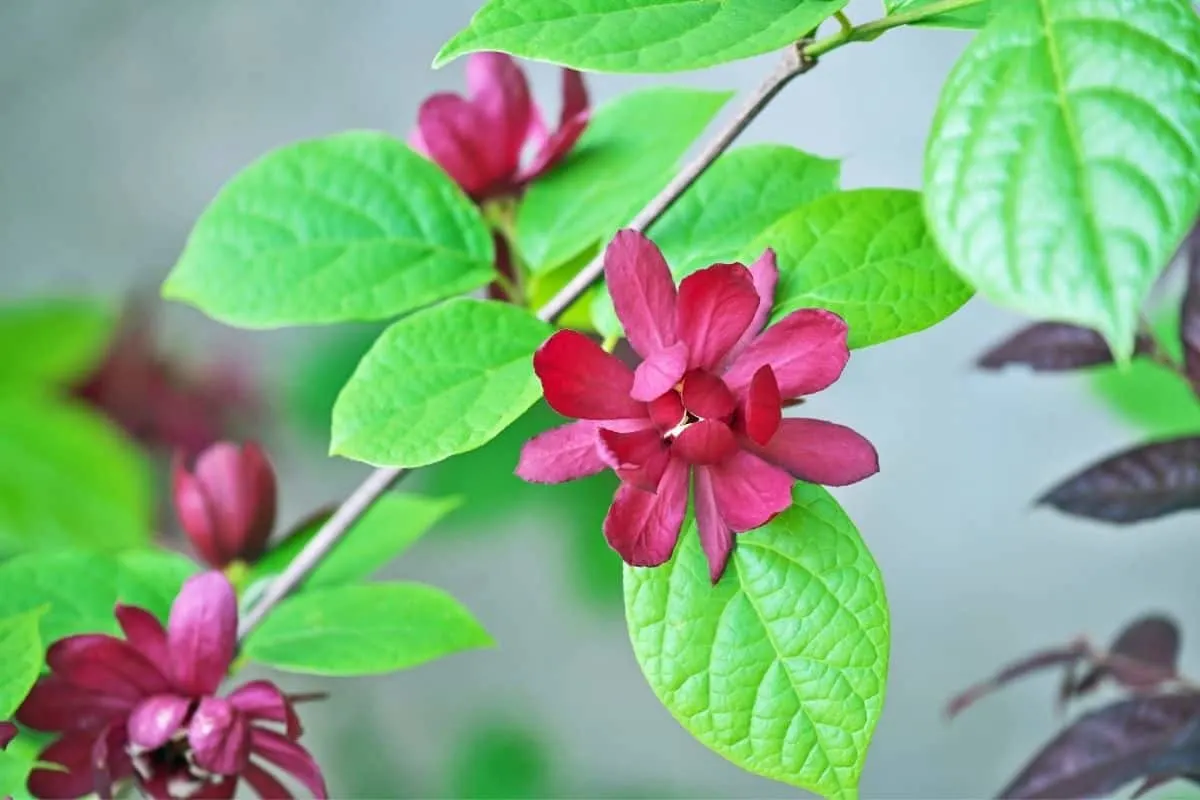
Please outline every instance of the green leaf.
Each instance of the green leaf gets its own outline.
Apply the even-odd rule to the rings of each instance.
[[[66,383],[80,378],[100,362],[114,330],[114,318],[108,306],[98,302],[74,298],[53,298],[0,305],[0,362],[4,365],[0,373],[0,386],[18,384]]]
[[[390,493],[380,497],[304,581],[302,587],[307,590],[327,586],[335,586],[361,581],[408,549],[430,528],[460,504],[459,498],[428,498],[407,494]],[[251,568],[251,582],[281,573],[322,526],[328,515],[323,515],[272,549]]]
[[[1131,356],[1141,303],[1194,220],[1200,205],[1200,18],[1185,0],[1008,0],[963,54],[944,87],[926,154],[926,209],[932,232],[953,265],[989,300],[1033,316],[1096,328],[1107,338],[1119,362]]]
[[[550,758],[544,742],[532,730],[500,720],[488,722],[473,730],[457,747],[450,760],[445,796],[465,800],[482,800],[489,798],[496,800],[538,800],[562,794],[555,791]]]
[[[917,21],[910,24],[936,27],[978,29],[986,24],[993,9],[992,0],[984,0],[978,4],[940,14],[924,20]],[[884,0],[886,10],[889,15],[910,12],[916,12],[941,0]]]
[[[840,176],[840,162],[821,158],[787,146],[765,144],[740,148],[722,156],[650,229],[651,237],[662,250],[676,280],[714,263],[734,261],[745,252],[747,243],[799,206],[837,190]],[[621,328],[613,310],[611,299],[604,290],[593,304],[593,315],[598,329],[606,336],[620,335]]]
[[[24,791],[27,779],[35,764],[35,760],[27,755],[4,751],[0,751],[0,796],[7,798],[11,797],[19,800],[24,796],[30,796]],[[22,737],[18,737],[14,744],[18,743]]]
[[[333,587],[303,592],[282,603],[247,639],[243,652],[248,659],[287,671],[318,675],[355,676],[378,674],[409,668],[460,651],[493,646],[493,640],[467,610],[444,591],[420,584],[395,582]]]
[[[629,220],[671,180],[679,160],[730,97],[731,93],[667,87],[657,87],[624,95],[598,109],[583,136],[564,163],[530,186],[517,212],[517,243],[521,256],[535,273],[553,269],[601,239],[606,239]]]
[[[391,326],[368,352],[337,400],[333,415],[332,453],[372,464],[411,467],[427,465],[486,443],[525,411],[540,396],[540,386],[532,370],[532,354],[554,329],[520,308],[499,302],[455,299],[405,318]]]
[[[436,68],[465,53],[493,50],[590,71],[641,73],[691,70],[732,61],[779,49],[802,38],[846,4],[845,0],[636,0],[490,0],[474,16],[469,25],[442,48],[434,62]]]
[[[833,798],[855,798],[866,751],[883,706],[889,647],[889,619],[881,576],[852,522],[823,488],[801,483],[794,490],[794,506],[761,529],[740,535],[729,568],[718,586],[711,586],[694,521],[686,525],[675,557],[663,568],[625,568],[627,616],[635,654],[654,692],[682,725],[707,746],[743,769]]]
[[[168,618],[171,606],[184,582],[201,571],[201,567],[195,562],[180,554],[162,550],[141,550],[122,553],[118,556],[119,571],[118,593],[122,602],[144,608],[165,622]]]
[[[290,145],[263,157],[229,182],[197,221],[180,260],[162,288],[164,296],[193,304],[213,318],[232,325],[253,328],[391,318],[436,301],[487,285],[493,273],[493,239],[476,207],[438,167],[387,135],[371,132],[350,132]]]
[[[75,405],[47,396],[18,395],[0,397],[0,549],[45,549],[68,546],[97,550],[115,550],[143,545],[151,537],[151,495],[146,465],[139,451],[101,417]]]
[[[780,274],[774,309],[775,320],[803,306],[826,308],[842,316],[849,326],[849,345],[854,348],[872,345],[928,328],[958,310],[973,293],[942,258],[925,226],[919,193],[907,190],[863,189],[828,195],[792,212],[762,234],[745,251],[743,259],[752,259],[766,247],[775,248]]]
[[[10,719],[28,694],[39,674],[43,661],[43,646],[39,631],[39,621],[46,609],[42,608],[27,612],[0,618],[0,722]]]
[[[69,635],[88,632],[115,632],[114,606],[118,597],[118,571],[112,557],[73,551],[59,551],[18,556],[0,565],[0,617],[29,612],[48,606],[40,621],[41,639],[47,644]]]

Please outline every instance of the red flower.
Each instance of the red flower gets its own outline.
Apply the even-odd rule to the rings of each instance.
[[[4,721],[0,721],[0,751],[4,751],[10,742],[14,739],[17,734],[18,730],[15,725],[10,722]]]
[[[420,107],[417,127],[410,139],[412,148],[435,161],[476,201],[517,192],[564,157],[585,130],[590,114],[587,92],[580,72],[563,70],[562,103],[558,131],[549,132],[539,108],[532,102],[526,77],[511,57],[501,53],[476,53],[468,58],[467,71],[470,100],[449,92],[432,95]],[[522,155],[527,149],[533,153],[530,161],[522,167]]]
[[[35,769],[27,782],[30,793],[39,798],[78,798],[95,792],[105,799],[112,796],[113,784],[132,777],[150,798],[232,798],[241,777],[263,798],[286,798],[292,795],[258,761],[266,761],[291,774],[319,799],[328,796],[320,768],[298,741],[302,730],[290,699],[269,681],[250,681],[223,698],[214,695],[234,656],[238,618],[235,591],[221,572],[210,572],[188,579],[174,603],[166,630],[151,613],[137,607],[118,605],[115,614],[126,638],[97,634],[72,635],[51,645],[45,659],[52,673],[40,679],[16,714],[19,722],[32,728],[61,734],[38,758],[66,770]]]
[[[223,569],[236,560],[254,564],[263,554],[275,523],[276,505],[276,479],[271,464],[258,446],[252,442],[242,446],[221,441],[205,450],[197,457],[192,471],[187,470],[185,458],[178,456],[174,467],[173,496],[175,508],[183,528],[202,559],[213,568]]]
[[[687,509],[691,474],[695,513],[712,580],[717,583],[725,568],[735,533],[759,527],[790,505],[793,478],[826,485],[849,485],[879,471],[874,446],[850,428],[815,419],[782,419],[782,407],[797,398],[823,390],[838,379],[847,361],[846,325],[838,315],[822,309],[799,309],[764,330],[772,306],[778,274],[773,252],[768,250],[748,269],[740,264],[716,264],[686,277],[677,288],[657,246],[635,231],[621,231],[604,253],[606,281],[630,345],[642,359],[634,371],[583,334],[566,330],[555,333],[534,355],[534,367],[551,408],[578,421],[543,433],[525,444],[516,473],[527,481],[555,483],[613,469],[622,480],[603,526],[608,543],[632,566],[657,566],[671,558]]]

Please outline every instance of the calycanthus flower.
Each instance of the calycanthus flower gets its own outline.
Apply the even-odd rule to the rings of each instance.
[[[550,132],[539,108],[532,102],[528,83],[522,70],[509,55],[485,51],[471,55],[466,65],[470,99],[451,93],[439,93],[428,98],[419,109],[417,127],[409,139],[411,147],[440,165],[467,194],[478,202],[499,196],[516,194],[563,158],[584,132],[590,115],[588,95],[581,74],[568,68],[563,71],[560,119],[557,130]]]
[[[608,288],[630,345],[641,359],[634,370],[581,333],[562,329],[549,338],[534,355],[534,368],[551,408],[578,421],[546,432],[525,443],[516,473],[527,481],[555,483],[613,469],[622,481],[603,525],[608,543],[632,566],[658,566],[671,558],[688,507],[689,477],[699,534],[714,584],[721,578],[733,547],[733,534],[760,527],[789,506],[794,478],[825,485],[852,484],[879,471],[876,450],[865,438],[847,427],[816,419],[783,419],[782,408],[794,400],[823,390],[839,378],[849,358],[846,324],[838,315],[823,309],[799,309],[766,329],[779,272],[769,249],[748,269],[740,264],[716,264],[686,277],[677,288],[659,248],[636,231],[620,231],[606,250],[604,268]]]
[[[109,799],[117,782],[133,778],[144,795],[154,798],[231,798],[242,778],[263,798],[288,798],[292,795],[260,762],[267,762],[292,775],[318,799],[328,796],[323,778],[312,756],[297,742],[302,732],[290,698],[267,680],[249,681],[223,698],[215,695],[234,657],[238,617],[235,590],[220,572],[209,572],[188,579],[174,602],[166,630],[152,614],[138,607],[117,605],[115,614],[125,638],[99,634],[72,635],[50,645],[45,661],[52,672],[39,680],[16,714],[17,721],[31,728],[60,734],[39,756],[40,761],[60,765],[64,770],[34,769],[28,781],[29,792],[37,798],[77,798],[94,793]]]

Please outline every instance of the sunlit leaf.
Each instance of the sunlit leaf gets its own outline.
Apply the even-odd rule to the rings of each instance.
[[[37,678],[43,663],[43,646],[39,630],[39,621],[46,609],[40,608],[31,611],[0,617],[0,723],[9,720],[28,694]]]

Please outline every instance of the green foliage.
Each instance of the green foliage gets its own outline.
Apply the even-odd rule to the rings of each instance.
[[[1121,362],[1131,356],[1141,303],[1193,221],[1200,204],[1200,21],[1190,3],[1179,0],[1008,0],[966,50],[945,84],[928,146],[925,174],[926,208],[932,232],[953,265],[988,299],[1036,317],[1075,323],[1101,331]]]
[[[278,606],[246,640],[242,652],[249,660],[288,671],[314,675],[355,676],[378,674],[409,668],[461,651],[493,646],[492,638],[461,604],[439,589],[416,583],[390,582],[313,589],[291,597]]]
[[[303,582],[302,589],[309,589],[353,583],[363,580],[405,551],[444,516],[460,504],[458,498],[426,498],[408,494],[390,493],[379,498]],[[282,572],[319,529],[328,516],[322,515],[280,543],[251,568],[250,581],[265,579]]]
[[[85,376],[102,358],[114,330],[114,319],[110,309],[102,303],[81,299],[53,298],[0,305],[0,362],[4,365],[0,373],[0,390],[10,390],[16,387],[45,384],[65,384]]]
[[[43,613],[43,608],[0,618],[0,722],[10,719],[28,694],[39,674],[43,661],[43,648],[39,630],[39,620]]]
[[[929,19],[918,21],[911,24],[935,27],[977,29],[984,26],[993,10],[993,0],[984,0],[978,4],[940,14]],[[888,15],[919,11],[940,0],[883,0]]]
[[[522,309],[503,303],[457,298],[400,320],[388,329],[364,357],[334,407],[331,453],[372,464],[411,467],[426,465],[485,444],[525,411],[540,395],[540,387],[532,369],[532,353],[554,330]]]
[[[143,457],[132,444],[100,417],[77,405],[35,392],[0,396],[0,552],[68,546],[109,551],[145,545],[151,535],[149,478]]]
[[[464,29],[442,48],[433,65],[438,66],[467,53],[493,49],[591,71],[642,73],[690,70],[737,60],[779,49],[806,36],[824,20],[844,7],[848,0],[690,0],[686,2],[664,2],[660,0],[489,0]]]
[[[794,506],[759,530],[739,535],[734,555],[722,582],[712,588],[693,520],[686,525],[673,561],[657,569],[625,569],[627,615],[635,654],[653,690],[681,724],[706,745],[746,770],[834,798],[855,798],[868,744],[883,707],[889,644],[889,617],[880,573],[851,521],[825,489],[801,483],[794,489]]]
[[[533,731],[521,726],[490,721],[471,730],[452,755],[446,781],[447,789],[446,796],[463,800],[538,800],[556,795],[550,762],[545,746]]]
[[[164,622],[168,619],[172,603],[186,580],[200,572],[201,567],[195,562],[175,552],[148,549],[121,553],[118,557],[118,595],[122,603],[141,607],[153,613]]]
[[[972,291],[946,264],[925,227],[919,193],[907,190],[865,189],[830,194],[792,212],[759,236],[743,255],[743,260],[753,258],[765,247],[775,248],[780,271],[774,314],[775,320],[801,307],[820,307],[839,313],[849,325],[849,345],[854,348],[869,346],[928,328],[955,312],[971,297]]]
[[[360,325],[344,325],[328,328],[324,337],[317,338],[306,346],[304,358],[296,360],[294,371],[288,377],[283,396],[284,408],[294,423],[324,440],[328,439],[332,421],[332,410],[338,394],[351,377],[360,360],[386,327],[377,323]]]
[[[747,243],[798,207],[837,190],[840,174],[840,162],[817,157],[791,147],[776,145],[755,145],[734,150],[722,156],[666,213],[650,230],[651,237],[661,249],[677,280],[713,263],[734,261],[745,254]],[[607,292],[601,292],[594,302],[593,313],[597,328],[606,336],[619,335],[621,329]]]
[[[597,241],[609,238],[665,186],[674,174],[678,161],[730,97],[730,93],[666,87],[656,87],[626,94],[600,107],[566,162],[530,186],[517,212],[517,242],[520,254],[535,273],[552,270]]]
[[[210,316],[231,325],[254,328],[392,318],[430,303],[487,285],[493,274],[492,237],[477,209],[446,174],[398,140],[375,132],[350,132],[287,146],[265,156],[229,182],[198,220],[179,261],[163,287],[164,296],[193,304]]]

